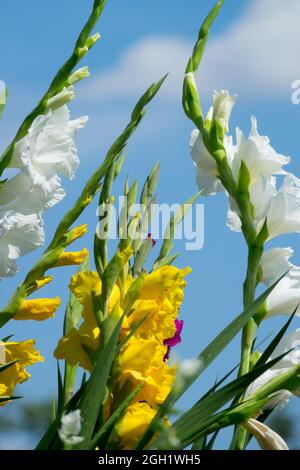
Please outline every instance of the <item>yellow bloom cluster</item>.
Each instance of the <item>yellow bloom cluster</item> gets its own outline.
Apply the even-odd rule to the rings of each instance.
[[[0,372],[0,397],[7,396],[11,396],[17,384],[22,383],[28,379],[30,375],[25,368],[26,367],[40,361],[44,361],[43,357],[40,354],[34,347],[35,343],[33,339],[20,342],[0,342],[0,365],[4,365],[16,361],[13,365]]]
[[[175,367],[170,367],[166,358],[168,348],[163,341],[173,337],[176,332],[175,322],[183,299],[183,290],[185,286],[185,276],[190,272],[189,268],[181,269],[171,266],[164,266],[149,274],[144,275],[143,284],[138,297],[123,322],[121,334],[121,338],[125,337],[141,320],[145,319],[128,341],[126,342],[114,364],[112,378],[112,402],[118,405],[138,384],[143,384],[134,404],[129,407],[127,412],[116,428],[122,448],[130,448],[155,414],[156,407],[163,402],[171,389],[175,376]],[[92,373],[93,367],[92,352],[98,349],[101,339],[101,333],[93,309],[93,296],[101,293],[101,280],[96,272],[88,271],[76,274],[71,280],[70,289],[83,306],[83,321],[78,328],[72,328],[68,334],[60,340],[54,354],[57,359],[64,359],[71,365],[77,364]],[[135,279],[128,275],[125,284],[125,289],[120,290],[116,284],[109,300],[109,312],[115,311],[120,319],[126,307],[125,302],[126,294]]]

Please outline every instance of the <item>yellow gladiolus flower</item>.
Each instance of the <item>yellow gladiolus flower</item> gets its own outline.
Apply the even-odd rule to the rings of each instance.
[[[44,359],[34,347],[35,341],[33,339],[20,342],[0,342],[0,366],[15,361],[17,362],[2,372],[0,372],[0,396],[11,395],[16,385],[22,383],[28,379],[30,375],[25,368],[26,367],[40,361],[44,361]]]
[[[126,450],[130,450],[134,448],[135,445],[138,441],[145,431],[147,427],[155,416],[156,412],[150,405],[144,402],[138,402],[129,406],[126,412],[120,422],[115,425],[114,433],[119,440],[122,448]]]
[[[80,334],[76,328],[72,328],[67,335],[60,339],[57,347],[53,355],[58,359],[62,359],[66,360],[69,365],[73,366],[78,364],[84,369],[92,373],[93,365],[86,350],[83,348],[83,344],[89,343],[89,336]]]
[[[14,317],[15,320],[32,320],[41,321],[53,317],[56,311],[60,305],[60,299],[60,297],[52,298],[53,299],[45,298],[28,300],[24,301],[19,310]]]
[[[75,252],[66,252],[62,253],[55,267],[58,267],[72,265],[78,265],[82,263],[85,260],[89,253],[87,249],[83,248],[81,251]]]
[[[128,381],[135,387],[143,382],[143,386],[137,397],[137,400],[144,400],[155,406],[162,403],[170,391],[175,378],[176,367],[170,367],[163,361],[166,354],[167,348],[161,344],[157,343],[154,337],[150,339],[144,339],[132,336],[125,345],[120,354],[119,360],[116,372],[118,376],[120,387]]]
[[[136,334],[145,338],[149,336],[154,335],[161,343],[165,339],[172,338],[176,331],[175,320],[177,318],[179,309],[183,299],[183,290],[186,284],[184,277],[191,272],[191,268],[180,269],[173,266],[165,266],[145,276],[145,280],[138,299],[135,303],[129,318],[129,326],[132,328],[146,316],[146,319],[138,329]]]

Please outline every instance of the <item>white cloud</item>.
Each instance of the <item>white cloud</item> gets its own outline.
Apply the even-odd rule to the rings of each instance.
[[[171,99],[179,95],[186,63],[191,52],[192,42],[180,37],[158,36],[143,39],[134,44],[124,51],[116,65],[90,79],[82,95],[83,98],[111,99],[113,97],[128,97],[135,96],[142,93],[149,84],[160,79],[164,74],[169,73],[168,79],[161,92],[161,96]]]
[[[272,98],[277,95],[291,95],[291,82],[300,77],[300,38],[299,32],[300,0],[291,0],[284,2],[280,0],[251,0],[242,15],[233,22],[228,24],[228,30],[216,36],[212,33],[201,67],[199,83],[202,87],[202,92],[210,92],[215,89],[226,88],[250,97],[263,94]],[[142,39],[125,50],[113,67],[94,76],[83,90],[83,97],[102,100],[115,98],[136,96],[141,93],[150,82],[158,80],[164,73],[169,72],[169,77],[159,96],[170,99],[180,98],[182,81],[185,67],[193,45],[192,40],[183,37],[169,36],[156,36]]]
[[[202,65],[203,77],[206,89],[211,90],[215,88],[228,88],[234,92],[239,92],[249,96],[262,94],[266,96],[283,95],[291,94],[291,82],[300,77],[300,43],[299,28],[300,6],[299,0],[290,0],[286,2],[279,0],[252,0],[242,16],[238,18],[234,24],[230,25],[228,30],[210,42]]]

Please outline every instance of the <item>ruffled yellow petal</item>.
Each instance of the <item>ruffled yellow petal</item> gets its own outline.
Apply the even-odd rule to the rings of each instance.
[[[32,320],[41,321],[53,317],[56,311],[60,305],[60,297],[49,299],[51,298],[45,298],[29,300],[24,301],[19,310],[14,317],[15,320]]]
[[[163,403],[167,397],[171,390],[175,380],[176,374],[176,367],[169,367],[165,362],[157,367],[150,368],[147,372],[147,379],[137,397],[138,400],[150,402],[149,403],[153,406],[159,405]]]
[[[136,399],[141,401],[146,401],[155,407],[163,402],[170,391],[174,381],[176,371],[175,367],[169,367],[164,360],[167,348],[160,343],[153,337],[149,339],[144,339],[140,337],[132,336],[121,351],[118,363],[115,370],[120,388],[128,381],[135,387],[143,382],[143,386]]]
[[[183,298],[183,290],[186,284],[184,277],[191,272],[191,268],[180,269],[174,266],[164,266],[154,271],[145,277],[145,281],[141,290],[140,297],[142,299],[153,299],[162,300],[167,298],[175,305],[179,307]]]
[[[84,321],[79,328],[78,331],[80,337],[81,343],[82,344],[86,346],[92,350],[96,351],[99,346],[100,338],[100,330],[96,323],[92,326],[91,325],[88,321]]]
[[[166,299],[160,302],[155,299],[150,300],[138,300],[135,302],[133,311],[128,319],[129,324],[132,329],[135,326],[145,318],[145,319],[136,332],[136,336],[140,336],[144,338],[154,335],[162,343],[164,339],[173,337],[176,330],[174,322],[178,315],[178,308]]]
[[[145,340],[146,339],[132,337],[130,338],[121,352],[119,360],[119,379],[121,383],[125,383],[126,380],[143,381],[146,373],[155,356],[157,344],[155,339]]]
[[[74,275],[71,280],[69,287],[80,303],[85,307],[85,311],[93,311],[92,292],[94,292],[98,296],[101,292],[102,285],[97,272],[91,271],[87,271],[83,272],[80,272]]]
[[[87,249],[85,248],[80,251],[76,252],[64,252],[60,257],[57,263],[56,262],[56,267],[72,265],[78,265],[82,263],[87,257],[89,253]]]
[[[120,422],[116,425],[115,429],[115,433],[119,439],[121,447],[126,450],[133,449],[135,445],[143,434],[157,412],[147,403],[138,402],[134,404],[129,406],[126,412]]]
[[[34,347],[35,342],[33,339],[20,342],[8,342],[0,344],[1,351],[0,360],[0,364],[6,364],[14,361],[18,361],[1,373],[0,380],[1,380],[0,389],[0,396],[12,394],[15,387],[18,383],[22,383],[28,379],[31,375],[26,371],[25,367],[35,364],[37,362],[44,361],[44,359]]]
[[[66,336],[59,340],[58,346],[54,352],[54,356],[58,359],[66,360],[68,364],[73,366],[79,364],[81,367],[90,372],[93,370],[93,366],[88,354],[82,346],[82,337],[76,329],[72,328]]]
[[[72,278],[69,287],[80,303],[84,306],[83,317],[89,320],[94,316],[93,309],[93,305],[92,294],[96,295],[100,295],[102,290],[102,285],[101,281],[97,272],[93,271],[86,271],[75,274]],[[112,292],[109,302],[109,310],[112,310],[116,303],[120,298],[120,292],[119,288],[115,285]]]

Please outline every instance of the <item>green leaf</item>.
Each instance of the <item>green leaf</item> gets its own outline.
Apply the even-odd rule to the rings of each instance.
[[[132,255],[132,248],[128,247],[121,252],[119,251],[116,253],[108,264],[103,273],[102,280],[102,290],[101,297],[104,303],[108,301],[111,295],[113,289],[124,266],[128,261]]]
[[[11,367],[19,361],[17,360],[1,365],[0,366],[0,373],[3,372]]]
[[[10,339],[15,335],[9,335],[7,336],[0,341],[3,342],[5,343],[9,341],[9,339]]]
[[[136,278],[130,286],[127,292],[126,293],[124,301],[125,308],[125,312],[126,316],[130,316],[130,311],[133,305],[138,298],[140,294],[142,288],[144,284],[145,278],[145,276],[142,272],[139,277]]]
[[[255,365],[254,367],[258,367],[267,362],[281,340],[285,334],[291,323],[294,318],[299,306],[297,306],[295,310],[291,316],[285,324],[280,330],[270,344],[266,349]]]
[[[278,362],[285,354],[267,363],[238,378],[226,385],[222,388],[212,393],[205,398],[200,400],[189,410],[178,419],[175,422],[169,429],[173,431],[183,447],[192,443],[206,427],[206,420],[210,419],[213,414],[221,408],[236,395],[244,392],[250,384],[267,370]],[[266,397],[259,396],[258,400],[262,399],[266,399]],[[159,438],[154,445],[159,445]]]
[[[143,384],[140,384],[122,403],[112,414],[106,422],[95,434],[93,438],[88,445],[87,448],[89,450],[95,449],[95,447],[100,443],[98,442],[110,433],[114,426],[122,417],[126,411],[128,407],[132,402],[142,388]]]
[[[200,366],[197,372],[188,379],[180,391],[172,390],[169,395],[159,409],[156,415],[145,432],[144,435],[138,443],[136,449],[143,449],[152,437],[157,426],[161,418],[167,414],[173,405],[194,382],[200,375],[214,360],[225,348],[245,325],[265,301],[276,285],[280,282],[281,278],[267,289],[265,291],[253,304],[246,309],[225,328],[198,356]]]
[[[246,402],[230,407],[223,411],[212,416],[203,422],[202,429],[196,432],[196,436],[206,436],[212,433],[214,433],[213,437],[217,435],[222,428],[230,426],[235,426],[247,420],[251,417],[257,414],[258,410],[260,410],[264,405],[267,399],[262,399],[260,400],[249,400]]]
[[[116,353],[119,353],[124,346],[127,342],[140,327],[148,317],[148,314],[146,314],[131,330],[129,334],[119,343],[116,349]]]
[[[112,364],[115,356],[115,352],[123,319],[122,315],[113,333],[103,348],[96,363],[92,374],[86,385],[79,404],[79,409],[81,410],[82,424],[81,435],[84,436],[84,440],[75,448],[80,449],[86,449],[88,446],[92,436],[99,412],[104,400],[108,381]]]
[[[19,397],[17,396],[18,397],[10,396],[12,397],[8,396],[1,396],[0,399],[0,403],[4,403],[10,401],[16,400],[21,398],[23,397]]]
[[[58,398],[57,407],[59,411],[64,405],[64,389],[61,372],[60,370],[59,361],[57,361],[57,372],[58,390]]]
[[[178,258],[179,254],[180,253],[175,253],[175,254],[165,257],[161,258],[160,261],[155,262],[154,267],[153,265],[153,270],[156,270],[163,266],[170,265]]]

